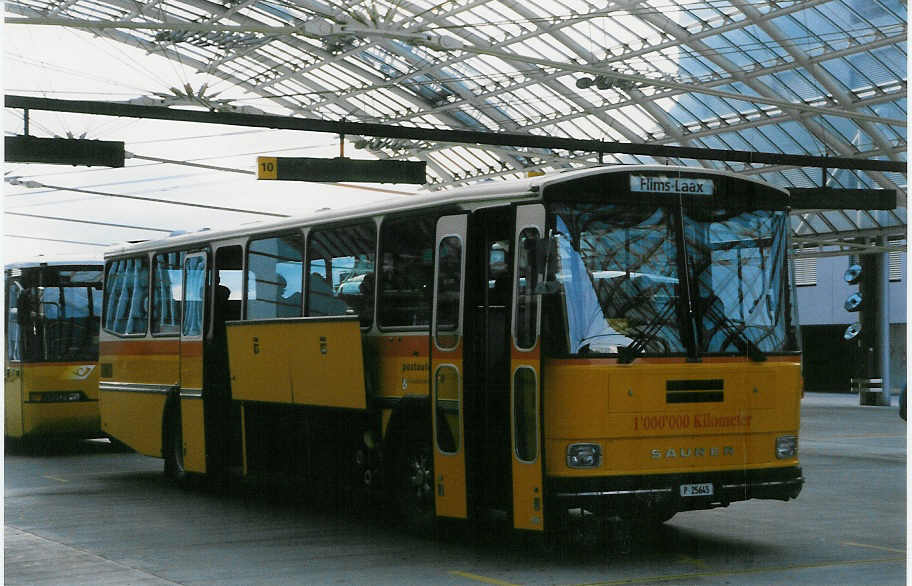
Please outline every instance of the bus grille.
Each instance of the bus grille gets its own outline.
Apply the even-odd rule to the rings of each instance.
[[[724,379],[705,379],[703,380],[666,380],[666,403],[697,403],[724,402]]]

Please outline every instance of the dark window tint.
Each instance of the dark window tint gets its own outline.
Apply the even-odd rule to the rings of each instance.
[[[362,224],[313,232],[308,263],[308,295],[307,304],[309,316],[358,315],[362,326],[370,326],[373,316],[373,289],[375,258],[376,233],[374,224]]]
[[[388,221],[383,223],[381,243],[382,251],[379,322],[382,327],[400,327],[429,326],[431,315],[431,301],[433,282],[433,252],[437,217],[413,217]]]
[[[457,331],[459,324],[460,295],[462,287],[461,281],[462,265],[462,242],[458,236],[448,236],[440,240],[439,249],[439,264],[437,290],[438,297],[436,322],[437,338],[437,345],[443,348],[450,348],[458,342],[458,337],[449,333]]]
[[[521,367],[514,374],[513,404],[514,426],[514,447],[517,458],[523,461],[530,462],[537,458],[537,436],[538,432],[537,389],[535,372],[531,368]]]
[[[519,236],[518,249],[519,259],[517,269],[516,344],[520,349],[530,349],[535,346],[537,335],[538,299],[532,289],[532,274],[536,269],[534,265],[534,245],[539,236],[538,228],[524,228]]]

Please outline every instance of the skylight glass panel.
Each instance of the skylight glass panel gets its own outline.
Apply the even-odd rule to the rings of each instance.
[[[870,150],[873,146],[873,142],[870,137],[862,130],[858,124],[846,118],[827,115],[817,119],[822,119],[823,123],[830,128],[831,131],[835,132],[848,143],[859,150]]]
[[[327,73],[338,79],[340,84],[346,88],[367,86],[377,81],[376,77],[372,76],[369,72],[364,70],[363,64],[357,62],[357,65],[351,64],[347,67],[336,64],[326,67]]]
[[[787,169],[779,172],[785,180],[785,186],[800,187],[810,187],[819,186],[819,180],[812,180],[803,169]],[[775,175],[762,174],[762,178],[777,185],[783,186],[783,183],[777,179]]]
[[[91,2],[80,3],[80,8],[84,10],[88,9],[94,14],[96,19],[107,17],[113,20],[124,14],[124,12],[116,9],[110,5],[106,5],[101,3]]]
[[[679,52],[678,61],[682,69],[687,70],[693,76],[699,79],[709,79],[711,76],[725,74],[724,70],[703,57],[687,51]]]
[[[887,69],[893,72],[896,79],[906,79],[907,75],[907,55],[901,46],[897,45],[892,45],[875,49],[872,52],[875,57],[882,62]]]
[[[596,4],[582,0],[561,0],[555,3],[561,8],[553,12],[557,14],[562,15],[584,15],[598,8]]]
[[[373,116],[378,118],[392,114],[392,109],[387,105],[373,99],[367,99],[363,96],[354,96],[349,98],[348,97],[348,102],[356,106],[369,116]]]
[[[882,135],[890,146],[904,146],[907,139],[907,133],[906,128],[878,123],[871,123],[874,129]]]
[[[794,142],[800,150],[791,152],[797,154],[809,154],[819,156],[825,155],[828,151],[817,137],[809,133],[803,125],[793,121],[789,121],[779,124],[782,129]]]
[[[709,135],[701,137],[698,139],[691,139],[692,141],[696,140],[700,144],[707,148],[722,149],[731,149],[731,146],[725,141],[723,136],[717,134],[715,135]]]
[[[638,106],[626,106],[613,111],[612,116],[639,136],[644,139],[650,134],[661,130],[653,119],[649,116]]]
[[[523,55],[532,55],[555,61],[567,61],[579,57],[563,44],[549,34],[539,36],[533,36],[518,44],[524,50],[516,50]]]
[[[781,125],[776,124],[763,126],[763,132],[776,146],[776,151],[791,153],[798,153],[805,149],[802,146],[792,135],[785,131]]]
[[[643,39],[632,31],[637,31],[643,28],[643,22],[638,18],[633,17],[623,12],[616,13],[611,13],[611,17],[607,19],[613,23],[606,25],[606,30],[611,31],[612,35],[615,36],[622,45],[629,49],[640,49],[644,44]]]
[[[740,134],[749,146],[748,150],[763,152],[776,152],[780,151],[779,147],[768,138],[761,129],[755,128],[748,128],[740,131]]]
[[[596,139],[619,140],[619,133],[594,116],[579,117],[575,119],[576,124],[585,135]]]
[[[888,83],[897,78],[897,72],[888,70],[883,64],[868,53],[860,53],[844,57],[854,68],[859,73],[859,77],[864,77],[875,85],[880,85]]]
[[[607,48],[604,42],[605,38],[601,30],[597,28],[593,22],[587,20],[560,29],[560,33],[566,36],[570,43],[573,43],[584,49],[588,54],[588,58],[599,59],[604,58]],[[595,34],[598,38],[594,39]]]
[[[664,98],[654,102],[680,125],[684,126],[699,123],[699,119],[687,108],[674,99],[670,98]]]
[[[765,85],[776,92],[781,97],[791,102],[810,100],[817,100],[824,96],[824,90],[814,84],[805,76],[796,70],[789,70],[781,72],[758,77],[757,81]]]
[[[548,124],[540,127],[540,130],[544,132],[548,136],[553,136],[563,138],[588,138],[586,137],[581,137],[577,135],[571,134],[570,129],[567,125],[560,125]]]
[[[727,132],[721,135],[724,141],[728,144],[730,149],[746,151],[756,150],[746,138],[742,134],[740,130],[735,132]]]

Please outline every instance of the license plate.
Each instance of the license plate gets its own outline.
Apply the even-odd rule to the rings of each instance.
[[[709,496],[713,495],[713,483],[700,483],[698,484],[688,484],[680,485],[680,493],[681,497],[688,497]]]

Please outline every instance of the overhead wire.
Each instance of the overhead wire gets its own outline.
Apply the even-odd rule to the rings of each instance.
[[[157,198],[111,193],[72,187],[48,185],[37,182],[30,182],[36,187],[86,194],[148,202],[221,211],[249,214],[282,218],[290,217],[290,215],[270,212],[204,204],[178,201]]]
[[[73,244],[101,247],[106,247],[111,246],[112,243],[100,243],[80,241],[32,236],[15,234],[4,233],[3,236],[7,238],[13,238],[44,241]]]
[[[38,219],[50,220],[75,223],[82,224],[97,225],[109,227],[115,227],[139,230],[148,231],[155,231],[159,232],[170,233],[174,231],[173,229],[167,229],[132,225],[97,221],[81,219],[68,218],[56,216],[50,216],[17,212],[4,211],[4,215],[27,217]]]

